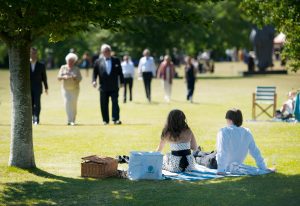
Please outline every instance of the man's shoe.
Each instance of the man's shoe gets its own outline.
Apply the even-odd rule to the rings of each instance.
[[[123,123],[119,120],[113,122],[115,123],[113,124],[117,125],[121,125]]]
[[[104,120],[103,125],[108,125],[109,123],[105,121]]]

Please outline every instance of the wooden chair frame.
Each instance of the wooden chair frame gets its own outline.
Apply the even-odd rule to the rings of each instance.
[[[277,103],[276,105],[277,99],[277,93],[274,93],[274,99],[272,104],[267,104],[267,106],[265,107],[261,106],[260,104],[256,102],[256,93],[253,93],[252,98],[252,119],[255,120],[260,116],[263,114],[265,114],[271,118],[272,118],[275,116],[276,112]],[[256,107],[258,107],[261,111],[257,116],[256,114]],[[272,109],[273,115],[271,115],[268,111],[271,107]]]

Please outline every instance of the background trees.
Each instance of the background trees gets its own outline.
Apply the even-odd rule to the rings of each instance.
[[[48,41],[49,35],[37,39],[32,43],[38,47],[42,58],[46,60],[50,50],[53,54],[54,61],[57,67],[64,63],[64,55],[68,52],[71,47],[76,48],[77,53],[81,54],[85,51],[96,52],[102,42],[113,43],[113,49],[120,55],[127,51],[133,58],[138,58],[145,47],[149,48],[158,56],[164,54],[167,50],[171,52],[174,47],[187,53],[195,56],[199,51],[210,49],[214,50],[217,59],[223,59],[225,49],[234,47],[252,50],[252,46],[249,41],[249,34],[253,25],[258,25],[273,24],[278,33],[281,32],[287,33],[288,42],[285,46],[285,55],[289,58],[293,69],[300,68],[297,62],[299,47],[299,6],[297,6],[296,1],[283,1],[277,4],[276,1],[225,0],[225,1],[216,2],[207,1],[200,4],[195,4],[196,1],[187,3],[176,0],[176,7],[181,10],[183,14],[189,14],[189,21],[178,18],[178,13],[171,9],[156,8],[161,10],[155,14],[163,18],[156,18],[152,16],[146,16],[139,15],[134,18],[124,18],[120,21],[116,22],[116,27],[112,30],[106,30],[104,24],[101,28],[89,25],[82,29],[80,33],[70,32],[67,38],[63,39],[57,43]],[[0,64],[5,61],[6,50],[4,44],[0,42]],[[167,21],[171,14],[177,16],[177,20]],[[127,2],[130,7],[135,7],[133,3]],[[147,1],[143,9],[149,5]],[[98,22],[103,22],[99,18]]]
[[[283,32],[286,36],[287,39],[284,50],[284,55],[289,59],[291,68],[296,72],[300,67],[300,0],[286,0],[282,1],[272,0],[266,0],[262,1],[258,0],[243,0],[240,6],[245,13],[248,18],[257,25],[262,26],[268,24],[274,25],[278,32]]]
[[[59,66],[64,63],[64,57],[70,48],[76,48],[77,53],[81,54],[85,51],[96,52],[102,42],[106,42],[111,44],[118,55],[122,55],[125,52],[129,53],[133,58],[139,58],[143,49],[147,47],[157,56],[165,54],[167,49],[170,53],[174,47],[191,55],[195,55],[200,51],[207,49],[214,49],[217,58],[224,57],[225,49],[234,47],[252,49],[249,40],[249,36],[251,29],[251,23],[243,18],[244,14],[239,7],[241,0],[232,0],[234,1],[208,2],[203,2],[200,4],[181,2],[177,2],[176,7],[181,10],[183,14],[189,14],[189,20],[177,19],[170,21],[165,17],[170,13],[170,15],[176,15],[176,11],[167,11],[161,9],[160,13],[163,18],[156,18],[152,16],[137,16],[134,18],[127,18],[123,19],[117,30],[109,30],[97,27],[93,27],[89,26],[87,32],[73,33],[64,40],[57,43],[49,43],[47,37],[38,38],[33,44],[38,47],[42,55],[43,59],[47,59],[47,51],[52,51],[56,66]]]

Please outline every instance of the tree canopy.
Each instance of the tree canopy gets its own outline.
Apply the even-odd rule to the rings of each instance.
[[[122,19],[132,18],[136,16],[150,15],[160,17],[166,20],[174,19],[181,20],[187,19],[188,15],[183,14],[175,5],[183,1],[178,0],[174,1],[163,0],[161,1],[151,0],[146,1],[136,0],[117,0],[119,1],[109,0],[104,1],[96,0],[67,0],[63,1],[59,0],[24,0],[20,1],[14,0],[13,1],[1,0],[0,15],[0,38],[6,42],[12,41],[14,37],[22,38],[29,40],[33,40],[42,35],[47,35],[51,41],[59,40],[67,35],[83,30],[88,30],[91,25],[106,29],[116,29],[120,27]],[[198,2],[196,1],[186,1],[189,2]]]
[[[278,32],[283,32],[286,36],[287,42],[286,40],[284,51],[284,55],[289,59],[291,68],[296,72],[300,67],[300,0],[286,0],[282,1],[274,0],[243,0],[240,6],[245,12],[247,17],[253,22],[258,25],[261,26],[269,24],[275,26]]]
[[[233,0],[229,1],[223,1],[217,2],[206,1],[196,5],[195,2],[177,2],[176,7],[180,12],[187,16],[180,18],[175,18],[169,22],[167,17],[161,18],[157,15],[153,16],[149,15],[140,15],[133,18],[125,18],[120,21],[120,25],[112,30],[97,27],[89,25],[84,32],[76,33],[72,32],[65,40],[49,44],[47,35],[37,39],[33,43],[42,53],[44,59],[46,59],[45,49],[53,52],[56,64],[58,66],[64,63],[64,57],[70,48],[76,48],[77,53],[81,54],[85,51],[95,52],[103,42],[111,44],[118,55],[129,53],[132,57],[136,58],[140,56],[143,49],[147,47],[151,50],[153,54],[162,55],[166,53],[166,50],[171,51],[175,47],[179,50],[191,55],[195,55],[200,51],[211,49],[215,51],[215,56],[220,58],[225,55],[225,49],[234,47],[250,49],[249,35],[251,30],[251,24],[243,18],[243,13],[238,6],[241,0]],[[174,13],[178,16],[178,11]]]
[[[216,4],[209,2],[197,6],[186,4],[178,5],[184,13],[194,13],[190,22],[163,22],[153,18],[137,18],[124,21],[124,27],[130,29],[114,33],[101,30],[89,34],[89,39],[93,39],[93,37],[98,36],[97,42],[106,41],[116,45],[116,48],[120,51],[126,51],[135,56],[140,55],[142,50],[147,47],[153,52],[161,55],[165,53],[167,48],[170,51],[174,47],[183,50],[187,53],[193,55],[200,51],[207,49],[212,49],[220,53],[224,52],[226,48],[239,47],[249,47],[249,37],[251,26],[247,21],[243,19],[240,11],[238,7],[240,1],[224,1]]]

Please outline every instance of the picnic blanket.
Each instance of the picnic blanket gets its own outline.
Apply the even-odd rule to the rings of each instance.
[[[294,118],[285,119],[285,120],[278,118],[273,118],[269,120],[246,120],[246,122],[278,122],[293,123],[299,123],[300,121],[298,121]]]
[[[295,123],[300,122],[298,121],[294,118],[282,119],[278,118],[274,118],[270,121],[273,122],[284,122],[291,123]]]
[[[217,170],[215,169],[210,169],[198,164],[196,166],[196,170],[195,170],[188,172],[179,172],[177,173],[164,170],[162,171],[164,178],[165,179],[174,180],[195,181],[205,180],[219,178],[230,176],[235,177],[239,176],[252,175],[252,176],[257,175],[261,175],[270,173],[270,171],[266,170],[262,170],[258,168],[246,165],[241,165],[234,163],[233,163],[230,168],[230,172],[227,173],[226,176],[221,175],[217,175]]]

